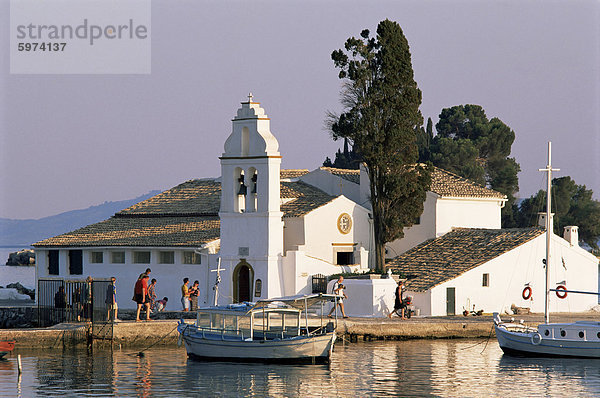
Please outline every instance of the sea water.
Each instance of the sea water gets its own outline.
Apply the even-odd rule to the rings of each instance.
[[[7,266],[5,265],[8,259],[10,253],[22,250],[27,247],[0,247],[0,286],[4,287],[8,284],[19,282],[25,287],[31,289],[35,289],[35,266]]]
[[[419,340],[399,342],[337,343],[329,365],[298,365],[242,364],[222,362],[205,362],[188,359],[184,349],[175,347],[150,348],[139,355],[140,349],[93,349],[29,351],[17,348],[22,358],[22,376],[18,377],[16,352],[0,363],[0,396],[100,396],[123,397],[157,396],[288,397],[354,397],[415,396],[468,397],[539,396],[600,396],[600,360],[529,358],[514,358],[503,355],[495,340],[475,340]]]

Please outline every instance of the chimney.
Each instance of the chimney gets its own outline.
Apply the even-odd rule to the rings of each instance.
[[[538,226],[544,228],[545,228],[546,224],[546,212],[539,212],[538,215]],[[550,213],[550,231],[553,231],[553,219],[554,213]]]
[[[568,241],[569,242],[571,246],[578,246],[578,227],[576,226],[565,226],[564,229],[564,239]]]

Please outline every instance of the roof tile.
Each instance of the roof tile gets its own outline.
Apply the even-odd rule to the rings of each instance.
[[[443,197],[486,197],[491,198],[506,199],[506,195],[494,190],[485,187],[478,184],[473,181],[434,166],[434,170],[432,174],[430,191],[435,193]]]
[[[347,180],[352,182],[356,184],[360,184],[360,169],[344,169],[329,167],[320,167],[320,170],[323,170]]]
[[[123,210],[107,220],[84,227],[80,229],[35,243],[37,247],[56,246],[157,246],[163,247],[176,246],[196,246],[218,239],[220,235],[220,223],[218,215],[220,205],[221,187],[220,183],[212,179],[188,181]],[[284,182],[280,186],[282,199],[287,199],[280,207],[285,217],[299,217],[331,201],[336,198],[312,186],[302,182]]]
[[[456,228],[440,237],[429,240],[388,261],[387,267],[398,270],[408,278],[406,285],[411,291],[425,291],[448,280],[452,279],[521,245],[544,233],[542,228],[486,229]]]

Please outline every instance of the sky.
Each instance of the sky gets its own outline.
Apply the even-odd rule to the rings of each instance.
[[[561,169],[557,176],[567,175],[600,195],[600,1],[382,1],[241,1],[161,0],[152,2],[151,47],[151,74],[145,75],[10,75],[9,56],[0,57],[0,217],[16,219],[39,218],[110,201],[133,198],[154,189],[165,190],[189,179],[220,176],[219,158],[239,105],[251,91],[271,119],[271,130],[279,142],[283,168],[316,169],[327,156],[332,157],[342,143],[332,141],[324,126],[326,111],[339,111],[340,82],[330,57],[332,51],[342,47],[345,40],[366,28],[374,32],[379,21],[387,18],[398,22],[409,42],[415,79],[423,94],[422,115],[436,123],[442,109],[463,104],[481,104],[489,118],[498,117],[516,132],[511,154],[521,165],[519,197],[527,197],[544,187],[544,175],[537,170],[546,165],[546,141],[553,141],[553,166]],[[7,27],[9,19],[9,0],[0,0],[0,23]],[[0,51],[8,55],[8,36],[0,35]]]

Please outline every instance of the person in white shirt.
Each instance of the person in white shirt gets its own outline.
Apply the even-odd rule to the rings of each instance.
[[[341,311],[343,318],[349,318],[345,313],[343,299],[347,299],[347,296],[344,291],[345,287],[342,283],[344,279],[341,275],[338,280],[334,283],[333,288],[333,294],[339,297],[336,300]],[[335,303],[328,315],[329,318],[333,318],[331,314],[336,310]]]

